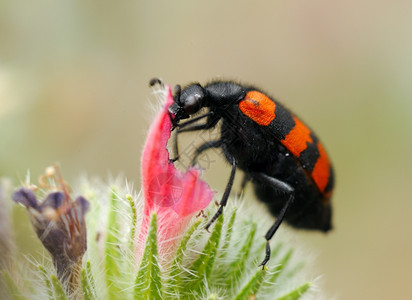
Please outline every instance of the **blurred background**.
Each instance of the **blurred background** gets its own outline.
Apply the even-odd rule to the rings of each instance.
[[[411,167],[412,130],[412,1],[328,1],[324,0],[304,1],[132,1],[120,4],[113,1],[35,1],[1,0],[0,5],[0,176],[10,177],[17,186],[29,168],[34,179],[51,163],[59,161],[68,182],[75,182],[81,173],[106,178],[110,175],[123,174],[138,187],[140,183],[140,157],[142,146],[153,112],[154,98],[148,84],[150,77],[159,76],[172,85],[198,81],[202,83],[215,78],[233,79],[255,84],[278,99],[304,119],[322,139],[335,166],[337,182],[334,198],[334,231],[327,235],[283,229],[291,234],[291,243],[301,244],[318,256],[309,273],[323,276],[319,283],[327,298],[348,299],[411,299],[412,239]],[[230,173],[216,154],[206,172],[206,179],[215,190],[222,191]]]

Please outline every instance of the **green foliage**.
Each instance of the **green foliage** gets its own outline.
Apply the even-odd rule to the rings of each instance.
[[[116,279],[120,277],[120,266],[119,266],[121,255],[120,250],[118,246],[120,244],[118,232],[120,231],[118,219],[120,216],[118,213],[118,202],[116,190],[112,186],[110,194],[110,206],[108,218],[108,224],[106,233],[105,254],[105,274],[107,290],[109,299],[117,299],[120,293],[121,289],[119,283]]]
[[[48,298],[51,300],[53,300],[54,299],[52,285],[51,281],[48,275],[46,270],[42,265],[38,265],[38,268],[44,281],[45,285],[47,289]]]
[[[54,298],[57,300],[66,300],[67,298],[66,294],[63,287],[62,287],[61,283],[55,275],[51,275],[50,277],[54,292]]]
[[[260,287],[261,287],[263,280],[266,274],[266,270],[257,270],[255,273],[249,280],[235,296],[234,299],[237,300],[245,300],[249,299],[258,292]]]
[[[137,223],[137,214],[135,202],[133,198],[130,194],[127,194],[126,197],[130,206],[131,221],[130,232],[130,250],[134,251],[133,250],[135,246],[134,239],[135,241],[135,231]]]
[[[310,287],[312,283],[308,282],[307,282],[289,293],[277,299],[280,300],[296,300],[300,298]]]
[[[89,247],[85,256],[79,278],[78,291],[85,300],[104,299],[251,299],[275,299],[288,300],[299,299],[311,286],[310,282],[305,283],[284,295],[279,291],[286,290],[279,285],[294,286],[289,282],[296,282],[295,274],[301,273],[302,264],[292,262],[293,249],[284,249],[275,237],[270,264],[263,270],[258,265],[264,254],[265,241],[259,233],[262,228],[240,209],[228,207],[215,223],[210,233],[203,229],[208,219],[195,218],[185,232],[168,263],[161,259],[163,253],[158,253],[157,216],[152,214],[142,255],[138,258],[136,249],[138,229],[142,219],[140,211],[142,199],[119,186],[99,190],[87,185],[83,188],[94,197],[89,197],[93,217],[86,220],[92,224],[88,228]],[[2,271],[2,277],[12,299],[28,299],[32,298],[51,299],[72,299],[57,278],[51,264],[42,263],[31,271],[37,274],[36,283],[31,285],[34,278],[18,272]],[[214,213],[214,206],[208,213]],[[22,265],[19,269],[28,268]]]
[[[10,273],[6,270],[2,270],[2,276],[5,284],[8,290],[11,299],[16,300],[20,300],[27,299],[22,295],[21,290],[12,277]]]
[[[250,252],[252,248],[256,231],[257,224],[253,223],[250,225],[250,229],[247,234],[243,245],[239,250],[237,259],[231,262],[228,269],[230,273],[226,276],[227,280],[227,286],[231,286],[238,283],[240,278],[241,278],[248,259],[250,255]]]
[[[214,229],[201,253],[189,269],[189,289],[195,293],[200,294],[202,290],[206,285],[206,284],[210,284],[210,277],[212,271],[216,256],[219,244],[222,230],[223,219],[223,215],[216,220]]]
[[[220,251],[219,258],[223,259],[226,255],[228,247],[230,244],[231,239],[233,230],[233,226],[235,221],[236,216],[237,208],[233,208],[233,209],[229,222],[226,227],[226,232],[223,240],[223,244]]]
[[[171,267],[166,285],[165,297],[169,299],[174,299],[174,295],[184,293],[184,285],[182,284],[181,267],[184,256],[188,246],[188,243],[195,231],[199,226],[202,222],[200,220],[196,220],[190,228],[182,239],[178,248]]]
[[[135,284],[134,295],[134,299],[139,300],[162,299],[162,282],[160,268],[158,260],[157,241],[157,219],[156,214],[153,214],[151,218],[148,234],[147,234],[145,247],[139,270],[136,279]]]
[[[270,279],[270,282],[276,282],[277,279],[284,269],[290,259],[294,250],[290,249],[281,260],[279,264],[276,266],[275,267],[273,271],[273,274]]]
[[[94,287],[94,283],[93,276],[91,270],[90,261],[87,261],[86,266],[86,268],[82,268],[81,273],[81,282],[82,292],[84,300],[91,300],[95,299],[93,291],[95,290]]]

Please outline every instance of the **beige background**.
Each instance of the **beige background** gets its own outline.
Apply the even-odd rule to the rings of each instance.
[[[155,100],[146,84],[151,77],[158,76],[173,84],[207,80],[218,77],[236,79],[256,84],[279,99],[309,123],[322,139],[335,165],[337,186],[334,198],[334,232],[326,236],[289,230],[297,244],[302,242],[318,256],[312,274],[322,274],[321,287],[331,297],[342,299],[412,299],[411,271],[412,265],[412,205],[411,200],[412,98],[412,1],[325,1],[191,1],[156,1],[117,3],[113,1],[37,1],[2,0],[0,4],[0,176],[12,177],[17,182],[25,176],[28,167],[35,177],[50,163],[59,161],[67,178],[72,181],[85,172],[105,178],[109,172],[114,175],[122,173],[139,186],[139,160],[143,139],[152,115],[151,102]],[[222,190],[229,173],[220,163],[213,163],[206,172],[209,183],[217,190]]]

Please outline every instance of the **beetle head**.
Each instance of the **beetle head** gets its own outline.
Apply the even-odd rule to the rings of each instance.
[[[189,118],[193,114],[197,113],[202,107],[205,96],[205,91],[203,87],[199,84],[193,84],[185,88],[182,92],[180,85],[176,85],[175,88],[174,102],[169,108],[169,112],[175,115],[173,122],[175,126],[179,124],[180,120]]]

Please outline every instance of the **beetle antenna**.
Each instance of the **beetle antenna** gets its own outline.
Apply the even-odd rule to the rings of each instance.
[[[152,87],[157,84],[159,84],[161,88],[164,88],[164,84],[163,82],[160,78],[154,77],[156,78],[152,78],[149,82],[149,86]]]

